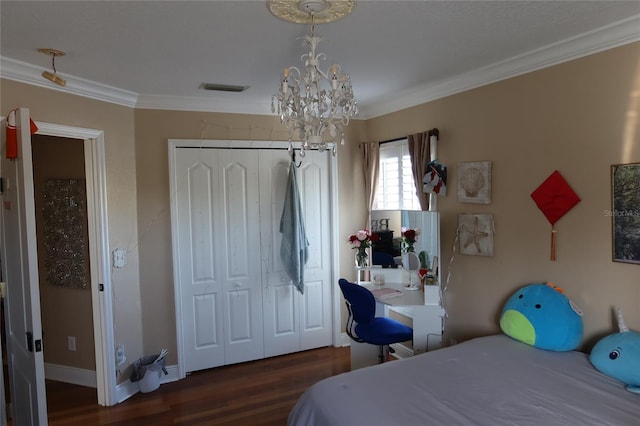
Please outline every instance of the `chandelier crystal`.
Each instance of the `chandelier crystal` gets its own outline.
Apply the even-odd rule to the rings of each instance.
[[[317,45],[323,38],[315,34],[314,9],[310,9],[307,4],[305,9],[311,16],[311,35],[302,37],[303,45],[310,50],[301,56],[304,67],[300,68],[293,66],[285,68],[280,80],[279,92],[272,96],[271,111],[278,114],[282,123],[289,129],[289,152],[293,152],[293,138],[297,134],[301,141],[300,155],[304,156],[305,150],[316,149],[322,151],[328,149],[331,143],[334,156],[336,151],[335,141],[339,138],[344,144],[344,133],[343,128],[349,124],[351,118],[357,114],[357,103],[354,96],[349,75],[345,73],[340,65],[334,63],[324,71],[321,67],[321,61],[326,59],[325,53],[316,53]]]

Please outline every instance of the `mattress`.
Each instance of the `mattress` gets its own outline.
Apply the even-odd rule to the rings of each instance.
[[[590,363],[587,354],[579,352],[556,352],[538,349],[514,340],[504,335],[493,335],[474,339],[443,349],[437,350],[409,358],[360,369],[328,378],[317,383],[305,391],[290,413],[287,424],[292,426],[423,425],[595,425],[640,426],[640,395],[626,391],[623,384],[598,372]]]

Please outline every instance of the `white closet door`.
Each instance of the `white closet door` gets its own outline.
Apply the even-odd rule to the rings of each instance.
[[[331,264],[331,248],[332,236],[330,214],[331,210],[330,199],[330,184],[329,163],[333,157],[329,151],[323,152],[312,151],[307,154],[297,174],[305,220],[307,237],[310,243],[309,250],[309,257],[305,270],[305,292],[301,297],[300,316],[300,350],[305,350],[330,345],[332,341]]]
[[[211,150],[204,150],[179,148],[175,157],[176,204],[175,219],[174,247],[177,257],[181,319],[181,329],[183,338],[185,371],[189,372],[224,365],[223,306],[222,275],[217,261],[220,257],[218,243],[220,232],[215,226],[221,215],[221,206],[215,198],[218,192],[219,180],[217,158]]]
[[[221,233],[217,233],[216,245],[221,249],[219,259],[222,265],[224,298],[225,364],[229,364],[264,358],[261,267],[260,262],[260,213],[258,179],[259,162],[258,152],[246,150],[218,150],[218,167],[221,174],[220,189],[216,202],[221,204],[223,209],[221,220],[217,222]]]
[[[324,346],[332,344],[330,194],[330,153],[309,152],[297,172],[309,246],[309,258],[305,270],[305,292],[302,296],[290,283],[281,265],[280,254],[281,235],[279,231],[290,159],[285,150],[176,148],[172,179],[176,197],[173,210],[174,250],[177,284],[176,298],[180,308],[180,325],[184,370],[188,372]]]
[[[280,247],[282,238],[279,229],[284,199],[290,159],[287,153],[282,151],[262,151],[260,179],[261,187],[261,214],[263,258],[265,282],[264,311],[265,356],[273,356],[318,347],[330,345],[332,324],[331,311],[331,296],[329,207],[329,153],[309,152],[304,158],[297,174],[309,248],[309,258],[305,270],[305,288],[303,296],[292,286],[280,260]]]
[[[178,259],[182,335],[185,371],[189,372],[263,357],[263,342],[261,322],[262,310],[262,297],[260,280],[257,176],[257,154],[246,151],[235,152],[226,150],[187,148],[180,148],[177,153],[175,170],[177,206],[175,213],[176,242],[175,246]]]

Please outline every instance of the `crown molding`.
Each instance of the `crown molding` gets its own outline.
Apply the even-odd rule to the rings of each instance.
[[[367,106],[360,107],[360,118],[369,119],[411,107],[510,78],[562,63],[634,42],[640,41],[640,15],[635,15],[626,19],[604,27],[510,58],[506,60],[447,79],[434,84],[425,85],[403,91],[394,100],[380,99],[369,102]]]
[[[509,59],[432,84],[428,84],[405,90],[392,100],[385,98],[375,99],[364,105],[359,105],[359,113],[357,119],[368,119],[394,112],[527,73],[627,44],[640,41],[640,14],[607,26],[513,57]],[[129,91],[64,74],[59,75],[67,80],[67,87],[61,87],[51,83],[41,77],[42,68],[23,62],[0,56],[0,77],[37,86],[133,108],[268,115],[272,115],[269,102],[242,102],[226,99],[214,100],[206,98],[139,94]]]
[[[271,111],[270,99],[263,102],[241,102],[227,98],[223,99],[214,99],[199,97],[173,96],[161,95],[139,95],[136,108],[143,109],[152,109],[182,111],[216,112],[221,113],[234,113],[264,115],[274,115]]]
[[[67,85],[62,87],[45,80],[41,75],[43,68],[24,62],[1,56],[0,57],[0,77],[36,86],[93,99],[115,104],[135,108],[138,101],[138,94],[133,92],[88,80],[83,79],[66,74],[59,73],[57,74],[67,81]]]

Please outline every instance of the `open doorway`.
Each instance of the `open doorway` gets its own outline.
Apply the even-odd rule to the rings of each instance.
[[[96,364],[91,291],[95,283],[91,283],[86,188],[86,174],[84,160],[84,140],[36,134],[32,136],[32,149],[36,219],[41,314],[43,327],[45,374],[46,379],[87,386],[96,389]]]

